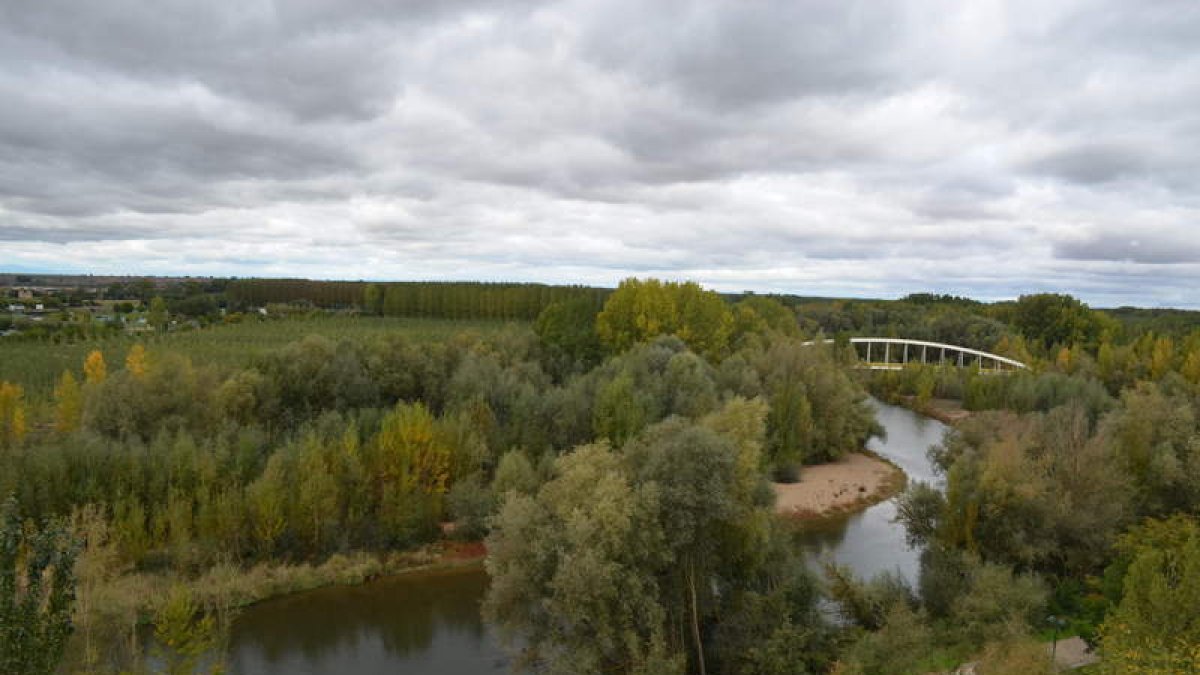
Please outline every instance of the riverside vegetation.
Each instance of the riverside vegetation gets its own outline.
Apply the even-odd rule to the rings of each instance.
[[[0,562],[0,672],[107,672],[139,666],[143,625],[153,625],[160,661],[176,673],[218,667],[222,637],[239,604],[296,588],[361,579],[438,560],[443,522],[454,521],[454,537],[487,539],[492,580],[484,612],[521,646],[519,664],[545,672],[858,673],[925,672],[974,658],[983,672],[1041,672],[1050,667],[1035,638],[1050,613],[1097,643],[1111,672],[1181,672],[1200,665],[1200,534],[1200,336],[1173,315],[1169,324],[1134,313],[1114,318],[1065,296],[1030,296],[997,306],[926,295],[895,302],[831,302],[750,296],[730,300],[691,284],[628,279],[615,291],[508,287],[240,282],[243,302],[297,301],[361,306],[364,315],[337,319],[360,327],[333,338],[315,334],[260,353],[219,358],[221,327],[195,333],[213,351],[191,358],[169,336],[126,344],[124,355],[93,348],[45,394],[27,393],[17,381],[0,384],[0,494],[10,494]],[[913,484],[902,498],[901,513],[913,542],[924,545],[919,585],[889,576],[864,581],[831,566],[821,580],[808,573],[773,510],[769,482],[859,449],[876,430],[863,388],[885,397],[956,398],[978,413],[951,432],[934,454],[946,489]],[[904,334],[992,349],[1033,364],[1032,372],[1000,377],[921,367],[874,375],[855,372],[849,346],[805,347],[802,338],[822,331]],[[424,341],[389,314],[435,320],[537,318]],[[328,319],[273,321],[254,329],[294,334]],[[845,617],[835,625],[817,609],[821,596],[832,597]]]

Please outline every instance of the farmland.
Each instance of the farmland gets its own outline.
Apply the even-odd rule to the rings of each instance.
[[[460,320],[417,318],[315,315],[311,317],[268,320],[251,319],[243,322],[155,335],[119,335],[107,338],[66,342],[22,340],[0,340],[0,380],[20,384],[32,400],[48,397],[57,378],[66,370],[79,371],[88,353],[99,349],[108,364],[121,364],[130,347],[138,343],[144,344],[152,355],[157,351],[169,351],[183,355],[195,362],[230,370],[248,365],[261,356],[309,335],[320,335],[333,340],[350,339],[364,341],[399,332],[417,343],[442,341],[462,332],[481,334],[497,332],[508,326],[524,326],[528,324],[493,320]]]

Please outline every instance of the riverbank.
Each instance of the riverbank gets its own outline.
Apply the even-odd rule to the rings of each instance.
[[[240,610],[263,601],[330,586],[357,586],[377,579],[414,573],[479,565],[487,554],[483,543],[442,540],[413,550],[390,552],[355,551],[335,554],[319,563],[264,562],[249,567],[222,562],[191,578],[173,571],[122,573],[82,585],[79,590],[81,614],[76,617],[77,628],[68,647],[65,663],[87,670],[84,664],[95,664],[94,644],[110,644],[108,661],[118,667],[138,663],[143,654],[140,645],[143,627],[149,625],[172,589],[180,585],[187,590],[193,602],[227,628],[229,619]]]
[[[970,417],[973,413],[963,408],[961,401],[953,399],[933,398],[922,404],[913,396],[899,396],[893,403],[907,408],[919,414],[939,421],[945,424],[953,426]]]
[[[217,565],[196,579],[185,583],[191,588],[194,598],[204,606],[238,609],[266,600],[295,593],[333,585],[359,585],[382,577],[476,564],[486,556],[486,549],[481,542],[440,541],[414,550],[382,553],[360,552],[333,555],[320,564],[282,564],[262,563],[249,568]],[[160,579],[159,584],[170,583],[169,579]]]
[[[772,483],[776,497],[776,512],[793,520],[812,520],[861,510],[892,497],[904,488],[907,478],[901,469],[875,454],[865,451],[849,454],[837,461],[803,468],[799,482],[787,484]]]

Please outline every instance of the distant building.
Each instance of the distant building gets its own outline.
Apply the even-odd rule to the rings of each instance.
[[[17,294],[17,298],[23,300],[29,300],[33,299],[34,295],[33,290],[28,288],[16,288]]]

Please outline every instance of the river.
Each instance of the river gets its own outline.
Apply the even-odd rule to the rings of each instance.
[[[434,673],[453,675],[508,672],[507,661],[492,629],[483,622],[478,611],[489,581],[480,566],[462,569],[407,574],[354,587],[329,587],[260,603],[244,612],[233,625],[228,663],[230,675],[320,675]],[[897,507],[893,499],[848,516],[828,521],[798,536],[798,544],[811,554],[810,560],[830,559],[850,567],[859,576],[870,576],[883,571],[896,571],[915,581],[919,552],[905,545],[903,527],[893,522]],[[873,439],[868,447],[900,466],[911,480],[934,481],[935,476],[924,451],[939,441],[946,426],[905,409],[872,400],[878,419],[887,432],[887,439]]]
[[[863,511],[809,525],[796,539],[799,544],[809,555],[809,561],[815,566],[827,559],[848,567],[859,577],[868,578],[883,572],[898,572],[911,583],[916,584],[920,551],[906,545],[904,527],[894,522],[897,511],[896,498],[869,507]],[[941,442],[946,426],[940,422],[917,414],[905,408],[870,399],[878,420],[886,431],[886,439],[874,438],[868,444],[869,449],[893,462],[905,472],[909,480],[936,484],[940,481],[926,455],[927,448]]]

